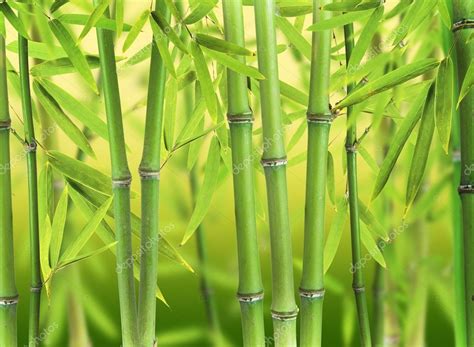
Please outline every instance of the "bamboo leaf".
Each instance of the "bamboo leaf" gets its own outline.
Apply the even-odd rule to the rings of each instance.
[[[296,131],[295,131],[287,145],[287,151],[290,152],[293,148],[299,141],[304,134],[306,130],[307,126],[307,121],[308,120],[304,119],[303,120],[298,127]]]
[[[97,192],[110,196],[112,195],[111,182],[110,177],[95,169],[79,160],[74,159],[56,151],[47,151],[48,160],[51,165],[65,176]]]
[[[454,75],[454,71],[452,61],[450,57],[447,57],[440,65],[436,81],[435,102],[435,119],[439,137],[446,153],[449,151],[449,144],[451,133],[453,103]]]
[[[198,44],[212,50],[224,53],[233,54],[238,55],[251,56],[255,55],[255,53],[243,47],[231,42],[224,40],[205,34],[198,33],[195,35],[195,39]]]
[[[64,5],[68,3],[70,1],[66,0],[55,0],[51,6],[50,9],[50,13],[53,14],[55,12]]]
[[[295,102],[302,105],[307,106],[309,97],[308,96],[308,95],[304,93],[290,85],[282,81],[280,81],[280,90],[282,95]]]
[[[39,42],[29,41],[28,46],[28,55],[33,58],[44,60],[50,60],[62,58],[67,56],[67,55],[63,48],[59,46],[54,46]],[[13,41],[7,45],[7,49],[10,51],[18,54],[19,50],[18,49],[18,41]]]
[[[51,81],[42,79],[38,81],[50,95],[58,102],[61,107],[81,122],[87,127],[104,139],[108,140],[107,124],[98,117],[96,113],[91,110],[83,103],[79,101],[66,91]]]
[[[0,10],[8,21],[20,35],[29,40],[30,39],[28,34],[22,22],[15,14],[7,2],[1,2],[0,5]]]
[[[115,11],[116,31],[116,35],[119,39],[121,35],[123,30],[124,18],[124,0],[116,0],[115,3]]]
[[[142,12],[138,19],[132,27],[127,36],[124,42],[122,49],[123,52],[127,51],[136,39],[143,28],[150,14],[150,10],[144,10],[146,11]]]
[[[203,183],[196,199],[196,204],[191,218],[184,235],[181,245],[185,244],[193,234],[203,220],[209,208],[212,197],[217,186],[217,181],[218,175],[216,174],[219,170],[220,158],[220,146],[217,137],[213,137],[209,149],[208,157],[205,170]]]
[[[58,59],[45,61],[33,66],[30,70],[31,74],[36,77],[50,77],[58,75],[73,73],[77,72],[74,66],[69,58],[60,58]],[[100,61],[98,57],[94,56],[87,55],[86,59],[91,69],[96,69],[100,67]]]
[[[46,217],[43,223],[43,228],[40,228],[42,232],[40,236],[40,264],[42,275],[45,280],[49,278],[51,274],[51,266],[49,260],[49,250],[51,238],[51,222],[49,216]],[[48,296],[49,298],[49,290],[47,287]]]
[[[167,36],[170,41],[179,49],[183,52],[183,53],[188,54],[188,50],[186,46],[180,38],[176,32],[170,25],[164,16],[158,12],[155,11],[151,12],[151,13],[153,20],[157,23],[161,30],[163,35]],[[156,37],[155,40],[157,39]]]
[[[278,15],[282,16],[283,17],[297,17],[306,15],[312,13],[313,6],[309,6],[301,5],[297,3],[295,4],[286,4],[282,6],[278,6]]]
[[[334,160],[331,152],[329,151],[328,150],[327,167],[327,189],[329,198],[333,206],[334,205],[336,204],[335,197],[335,177],[334,164]]]
[[[198,79],[201,85],[204,98],[206,102],[207,108],[210,114],[214,121],[217,120],[217,102],[212,81],[209,72],[205,58],[201,49],[197,43],[191,42],[191,54],[193,58],[196,71]]]
[[[92,89],[98,95],[98,89],[91,71],[87,61],[85,57],[79,48],[70,34],[61,22],[56,19],[52,19],[49,23],[51,29],[53,33],[58,40],[74,66],[76,67],[77,71]]]
[[[109,5],[111,0],[101,0],[100,2],[95,8],[88,19],[82,31],[79,36],[78,41],[81,41],[96,24],[103,15]]]
[[[406,208],[408,209],[412,204],[421,185],[427,162],[435,126],[434,113],[434,90],[431,89],[426,102],[421,121],[411,165],[408,181],[406,195]]]
[[[36,80],[33,84],[33,88],[38,99],[41,104],[51,117],[53,118],[56,123],[73,142],[85,153],[91,156],[95,156],[94,152],[87,139],[82,132],[67,116],[61,109],[57,103],[54,99]]]
[[[326,273],[330,267],[334,259],[341,240],[345,222],[347,217],[347,208],[348,204],[345,196],[338,201],[337,206],[337,212],[333,218],[330,230],[328,234],[326,242],[324,248],[324,273]]]
[[[465,76],[464,77],[460,92],[459,98],[457,104],[457,108],[459,108],[459,106],[462,101],[470,91],[474,85],[474,60],[472,60],[468,69]]]
[[[68,206],[68,200],[69,198],[68,189],[66,185],[59,199],[54,216],[52,224],[52,232],[50,245],[49,249],[50,255],[51,267],[55,268],[57,263],[59,259],[66,221]]]
[[[386,268],[386,263],[384,257],[372,236],[369,232],[365,227],[361,226],[361,239],[362,243],[365,247],[369,253],[372,258],[384,268]]]
[[[68,260],[61,261],[58,265],[55,271],[58,271],[68,266],[83,260],[93,257],[102,253],[110,249],[116,245],[118,241],[116,241],[99,248],[99,249],[80,255]]]
[[[361,0],[350,0],[348,1],[336,2],[325,5],[323,8],[326,11],[342,11],[346,12],[355,11],[361,11],[375,8],[380,6],[380,0],[369,1],[365,1],[361,2]]]
[[[372,11],[362,11],[360,12],[350,12],[346,13],[336,16],[331,17],[331,18],[319,21],[317,23],[313,24],[306,29],[312,31],[319,31],[332,29],[340,27],[354,22],[363,19],[369,15]]]
[[[366,205],[359,199],[358,202],[359,207],[360,219],[367,227],[373,235],[384,240],[388,240],[388,236],[386,230],[380,223],[376,218],[370,211]]]
[[[187,25],[193,24],[197,22],[203,18],[216,6],[217,2],[217,0],[200,0],[197,4],[196,8],[183,20],[183,23]]]
[[[164,108],[165,112],[164,125],[164,139],[165,147],[168,151],[172,149],[174,144],[174,138],[176,118],[177,96],[178,91],[177,80],[173,78],[168,79],[167,87],[165,93],[165,103]]]
[[[443,23],[446,27],[447,28],[451,30],[452,25],[452,21],[450,12],[448,8],[447,1],[445,0],[438,0],[438,11],[440,15],[440,17]]]
[[[393,169],[404,146],[422,114],[423,106],[425,102],[428,89],[426,86],[425,88],[414,101],[412,106],[409,111],[392,140],[387,154],[382,164],[377,176],[374,187],[371,200],[374,200],[380,193],[384,187]]]
[[[106,215],[108,210],[110,207],[114,197],[109,197],[106,201],[101,207],[99,207],[95,213],[73,242],[69,245],[61,256],[60,263],[65,263],[70,261],[75,258],[82,249],[93,234]]]
[[[275,16],[276,23],[277,27],[281,30],[291,44],[310,61],[311,59],[311,45],[285,17]]]
[[[249,66],[230,56],[226,54],[206,49],[205,50],[206,55],[214,59],[219,63],[224,66],[234,71],[246,76],[259,80],[265,79],[265,76],[259,72],[259,70],[253,67]],[[198,77],[199,79],[199,72]]]
[[[439,63],[436,59],[428,58],[403,66],[367,83],[350,94],[335,106],[338,110],[361,102],[372,96],[411,80],[437,67]]]
[[[166,40],[164,35],[161,32],[156,22],[150,16],[150,23],[153,33],[154,41],[159,51],[162,60],[169,73],[176,78],[176,72],[174,67],[173,60],[169,52],[168,45],[168,40]]]
[[[74,14],[66,13],[68,14],[63,14],[57,18],[61,22],[66,24],[79,25],[85,25],[90,17],[83,14]],[[97,28],[104,29],[112,31],[117,31],[117,24],[115,20],[103,16],[93,25]],[[132,26],[123,22],[122,31],[128,32],[131,30]]]

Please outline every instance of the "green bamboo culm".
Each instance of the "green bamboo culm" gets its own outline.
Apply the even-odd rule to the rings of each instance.
[[[128,263],[132,257],[131,223],[130,216],[130,193],[131,175],[128,167],[123,128],[119,90],[114,51],[113,32],[108,30],[97,28],[97,34],[100,62],[100,70],[102,78],[108,130],[112,172],[112,180],[114,200],[115,234],[118,242],[116,255],[117,269],[118,282],[123,346],[128,347],[139,346],[136,296],[133,271],[133,266],[122,266]],[[109,11],[105,10],[104,16],[109,17]],[[100,1],[94,0],[96,6]]]
[[[13,244],[12,203],[10,160],[10,149],[9,136],[11,120],[10,121],[7,82],[6,54],[5,37],[0,34],[0,346],[17,346],[17,312],[18,294],[15,281]]]
[[[141,347],[153,346],[156,330],[156,293],[158,269],[159,216],[159,191],[161,140],[166,76],[166,69],[155,42],[153,39],[150,66],[145,131],[143,153],[139,169],[141,184],[142,223],[141,228],[141,249],[145,251],[141,252],[140,271],[139,298],[138,303],[139,335],[141,339]],[[169,12],[164,2],[156,2],[156,10],[169,18]]]
[[[369,318],[365,288],[365,282],[360,260],[361,260],[360,227],[358,200],[357,165],[357,152],[356,154],[357,140],[356,123],[353,117],[352,106],[347,107],[347,121],[348,125],[346,139],[347,167],[350,217],[352,257],[352,264],[351,271],[353,274],[353,282],[352,284],[356,301],[360,338],[362,347],[371,347],[371,339]],[[344,26],[345,47],[346,55],[346,62],[348,65],[354,45],[354,32],[352,23]],[[351,82],[347,87],[347,93],[350,94],[354,87]]]
[[[474,170],[472,169],[474,165],[474,117],[473,113],[474,105],[474,92],[472,88],[462,100],[459,108],[460,116],[461,138],[461,178],[460,185],[458,190],[461,197],[462,211],[463,218],[462,221],[464,238],[465,284],[467,332],[467,347],[474,347],[474,270]],[[454,5],[453,28],[457,57],[458,83],[461,84],[466,77],[468,69],[474,58],[474,41],[468,39],[473,32],[474,22],[474,2],[467,0],[454,0]]]
[[[39,334],[40,306],[42,283],[40,264],[39,242],[38,197],[37,174],[37,157],[36,153],[37,147],[34,132],[29,72],[28,51],[28,40],[22,36],[18,34],[19,56],[19,66],[21,97],[25,136],[28,179],[28,195],[29,217],[30,251],[31,281],[30,286],[29,330],[29,345],[35,345]]]
[[[273,334],[275,346],[296,346],[296,320],[298,312],[294,296],[293,267],[290,225],[289,221],[286,170],[287,159],[284,144],[284,130],[282,125],[280,91],[279,82],[275,25],[274,21],[275,9],[274,0],[255,0],[255,9],[258,63],[260,71],[266,78],[260,81],[260,87],[264,144],[262,162],[265,172],[269,217],[271,248],[272,272],[272,304]]]
[[[329,104],[330,59],[331,37],[331,30],[325,30],[312,33],[312,51],[309,102],[307,115],[308,127],[308,148],[306,180],[305,230],[302,280],[300,286],[301,309],[300,345],[304,347],[321,346],[322,334],[324,287],[324,269],[323,264],[325,203],[328,153],[328,142],[332,116]],[[323,11],[322,7],[331,1],[313,0],[313,23],[329,19],[330,11]]]
[[[239,275],[239,283],[237,296],[240,303],[243,341],[245,347],[264,346],[265,342],[263,314],[263,289],[257,238],[253,166],[248,164],[248,158],[251,158],[253,153],[252,140],[253,115],[249,105],[246,77],[229,69],[227,73],[228,107],[228,118],[231,136],[233,167],[234,196],[237,236]],[[245,46],[242,0],[223,0],[225,39],[240,46]],[[241,56],[236,58],[245,64],[245,58]]]

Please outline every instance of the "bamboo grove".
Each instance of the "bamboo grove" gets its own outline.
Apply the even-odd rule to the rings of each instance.
[[[129,2],[122,0],[0,0],[0,346],[240,346],[364,346],[439,346],[474,347],[474,2],[470,0],[170,0]]]

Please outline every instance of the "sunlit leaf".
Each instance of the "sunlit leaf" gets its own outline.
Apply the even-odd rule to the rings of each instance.
[[[306,40],[286,18],[278,16],[275,16],[275,22],[277,26],[283,33],[291,44],[301,53],[309,60],[311,60],[311,47],[310,43]]]
[[[451,135],[451,126],[452,120],[453,100],[454,78],[454,71],[452,61],[450,57],[447,57],[440,65],[436,81],[435,102],[435,119],[439,137],[446,153],[449,151],[449,143]]]
[[[143,28],[150,14],[150,10],[144,10],[146,11],[142,12],[138,19],[132,27],[125,40],[122,49],[123,53],[124,52],[131,46],[136,39]]]
[[[189,15],[184,18],[183,23],[189,25],[197,22],[203,18],[214,8],[217,3],[217,0],[199,0],[201,1],[195,3],[197,3],[197,5]]]
[[[206,55],[216,60],[217,62],[230,69],[241,74],[258,80],[265,79],[265,76],[259,72],[256,68],[249,66],[230,56],[226,54],[206,49],[205,51]]]
[[[8,21],[20,35],[29,40],[29,36],[22,22],[15,14],[7,2],[1,2],[0,5],[0,10]]]
[[[327,238],[324,248],[324,272],[326,273],[330,267],[334,259],[341,240],[345,222],[347,218],[347,199],[344,197],[337,202],[337,211],[333,218],[333,220]]]
[[[49,250],[50,254],[51,267],[54,269],[59,259],[66,221],[67,214],[68,210],[68,202],[69,198],[67,185],[63,191],[59,199],[54,216],[52,224],[52,232],[50,246]]]
[[[111,0],[101,0],[99,4],[95,7],[94,11],[91,14],[82,31],[79,36],[78,40],[81,41],[87,34],[96,24],[102,16],[107,9]]]
[[[230,54],[251,56],[255,53],[247,49],[234,43],[224,40],[205,34],[198,33],[195,35],[195,39],[198,44],[212,50]]]

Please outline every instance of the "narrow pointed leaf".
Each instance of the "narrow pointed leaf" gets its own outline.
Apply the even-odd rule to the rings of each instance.
[[[280,81],[280,90],[282,95],[295,102],[302,105],[307,106],[309,98],[307,94],[282,81]]]
[[[68,266],[83,260],[93,257],[102,253],[110,249],[116,245],[118,241],[116,241],[99,248],[99,249],[80,255],[68,260],[61,261],[55,271],[58,271]]]
[[[337,212],[334,217],[327,238],[324,248],[324,273],[326,273],[330,267],[334,259],[341,240],[345,222],[347,218],[347,200],[344,196],[337,204]]]
[[[66,24],[79,25],[84,25],[88,22],[89,16],[82,14],[77,14],[67,13],[60,15],[57,19]],[[117,24],[115,20],[108,18],[104,17],[99,18],[97,22],[94,25],[94,27],[108,30],[113,31],[117,31]],[[128,32],[131,30],[132,26],[123,22],[122,31]]]
[[[179,49],[183,52],[183,53],[188,54],[188,50],[186,46],[180,38],[176,32],[170,25],[164,16],[158,12],[155,11],[151,12],[151,13],[153,20],[157,23],[161,30],[163,35],[167,36],[170,41]],[[156,37],[155,40],[157,39]]]
[[[127,36],[124,42],[122,50],[123,52],[127,51],[136,39],[143,28],[149,16],[150,12],[149,10],[144,10],[146,11],[142,12],[138,19],[132,27]]]
[[[115,3],[115,11],[116,31],[116,35],[119,39],[121,35],[123,30],[124,18],[124,0],[116,0]]]
[[[177,98],[178,87],[177,84],[177,80],[171,77],[168,81],[166,90],[165,95],[165,103],[164,108],[165,112],[164,127],[164,139],[165,147],[168,151],[171,150],[174,144],[174,138],[176,118]]]
[[[361,12],[350,12],[335,16],[334,16],[329,19],[322,20],[308,27],[307,30],[314,31],[319,31],[337,28],[347,24],[349,24],[362,19],[368,16],[372,11],[363,11]]]
[[[336,204],[335,197],[335,177],[334,164],[334,160],[331,152],[329,151],[328,150],[327,167],[327,189],[329,198],[333,206],[334,205]]]
[[[49,260],[49,252],[51,237],[52,230],[51,223],[49,216],[46,217],[43,223],[43,228],[40,228],[42,232],[40,236],[40,265],[42,274],[44,279],[50,278],[51,270],[51,266]]]
[[[176,77],[176,73],[172,58],[169,52],[168,44],[168,40],[166,38],[162,33],[157,24],[150,15],[150,23],[153,33],[154,41],[159,51],[162,60],[166,68],[170,74],[174,77]]]
[[[205,47],[211,50],[218,51],[224,53],[239,55],[250,56],[256,55],[253,52],[243,47],[231,42],[224,40],[205,34],[197,33],[195,36],[196,42],[200,45]]]
[[[447,57],[440,65],[436,81],[435,102],[435,115],[437,131],[445,152],[448,153],[449,149],[449,144],[451,133],[453,102],[454,75],[452,61],[450,57]]]
[[[462,84],[459,97],[457,104],[457,108],[459,108],[460,103],[469,92],[474,85],[474,60],[472,60],[470,65],[467,71]]]
[[[102,16],[108,7],[111,0],[101,0],[101,2],[96,6],[94,10],[91,14],[82,31],[79,36],[78,40],[81,41],[96,24]]]
[[[372,235],[376,236],[377,238],[381,238],[385,240],[388,240],[387,232],[385,229],[376,218],[370,211],[366,205],[359,199],[358,202],[359,207],[360,219],[367,227],[371,231]]]
[[[51,267],[54,269],[59,259],[66,221],[68,206],[68,202],[69,198],[67,186],[66,186],[63,191],[57,205],[52,224],[52,232],[50,246],[49,250],[50,254]]]
[[[365,227],[361,227],[361,239],[362,243],[369,253],[372,258],[384,268],[386,268],[386,263],[383,255],[378,247],[376,242],[370,233]]]
[[[76,73],[77,71],[69,58],[66,57],[53,60],[48,60],[33,66],[30,70],[31,74],[36,77],[50,77],[63,74]],[[100,67],[100,61],[98,57],[94,56],[87,55],[86,59],[89,65],[90,69],[96,69]]]
[[[67,55],[63,48],[59,46],[55,46],[46,44],[41,42],[29,41],[28,44],[28,55],[33,58],[44,60],[52,60],[62,58],[67,56]],[[18,40],[13,41],[7,45],[7,49],[12,52],[17,53],[19,52],[18,47]]]
[[[8,21],[14,28],[19,34],[29,40],[29,36],[22,22],[15,14],[7,2],[1,2],[0,5],[0,10]]]
[[[265,76],[259,72],[259,70],[253,67],[247,65],[234,58],[229,55],[222,53],[206,49],[205,51],[206,55],[214,59],[219,63],[224,66],[234,71],[246,76],[259,80],[265,79]]]
[[[275,16],[276,23],[277,27],[281,30],[291,44],[304,56],[309,60],[311,60],[311,45],[290,22],[285,17]]]
[[[50,9],[51,14],[53,14],[55,12],[64,5],[68,3],[70,1],[68,0],[55,0],[51,6]]]
[[[193,24],[197,22],[203,18],[214,8],[217,3],[217,0],[200,0],[200,1],[196,3],[198,4],[194,10],[183,20],[184,24],[188,25]]]

